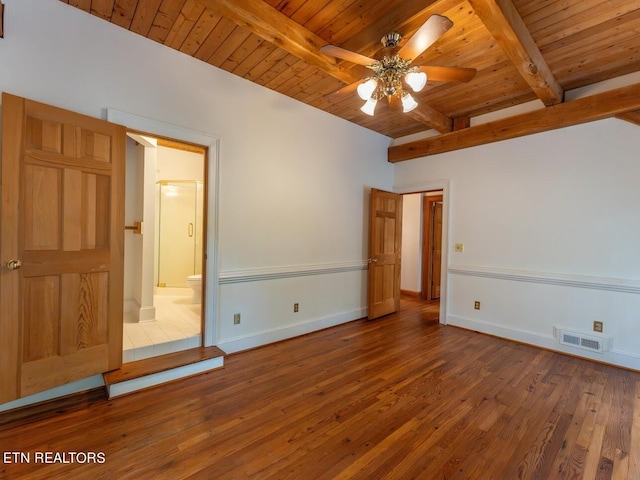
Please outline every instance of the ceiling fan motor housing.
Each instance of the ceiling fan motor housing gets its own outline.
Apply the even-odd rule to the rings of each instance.
[[[397,47],[402,37],[399,33],[391,33],[384,35],[381,40],[381,42],[384,48]]]
[[[400,98],[402,95],[402,80],[409,72],[418,71],[418,68],[410,66],[411,62],[402,58],[397,55],[386,56],[367,67],[373,71],[373,78],[376,82],[378,86],[378,94],[386,96],[396,96]]]

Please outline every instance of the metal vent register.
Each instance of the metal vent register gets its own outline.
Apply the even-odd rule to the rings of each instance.
[[[555,335],[560,344],[566,345],[587,350],[594,352],[602,353],[610,349],[611,337],[597,335],[599,336],[585,334],[580,332],[572,331],[559,327],[554,327]]]

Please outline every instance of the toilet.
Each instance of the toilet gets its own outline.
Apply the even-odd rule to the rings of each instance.
[[[197,304],[201,303],[202,293],[202,274],[194,274],[196,275],[191,275],[187,277],[187,285],[191,288],[193,292],[192,299],[192,303]]]

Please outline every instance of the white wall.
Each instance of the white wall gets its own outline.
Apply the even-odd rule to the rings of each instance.
[[[630,367],[640,369],[640,214],[640,160],[640,129],[616,118],[545,133],[400,163],[395,166],[395,188],[442,179],[450,180],[449,217],[447,319],[448,323]],[[592,334],[593,320],[604,321],[604,334],[614,337],[612,352],[597,354],[559,345],[553,337],[553,325],[559,325]],[[464,253],[453,253],[453,243],[464,243]],[[473,310],[474,300],[481,300],[481,310]]]
[[[403,195],[402,243],[401,278],[401,289],[411,292],[421,292],[422,232],[422,201],[423,195],[419,193]]]
[[[126,180],[125,187],[125,225],[132,226],[134,222],[142,220],[143,202],[143,193],[141,188],[143,173],[142,147],[136,145],[132,139],[127,138]],[[140,307],[141,289],[141,266],[138,260],[141,255],[142,244],[140,236],[129,231],[124,234],[124,297],[125,303],[123,312],[130,312]]]
[[[161,146],[157,146],[157,153],[156,181],[167,180],[191,180],[204,182],[204,157],[202,153],[194,152]]]
[[[369,187],[391,189],[393,167],[385,160],[389,139],[239,78],[160,45],[55,0],[5,0],[5,38],[0,40],[0,90],[96,117],[106,118],[105,108],[111,108],[220,137],[219,218],[210,220],[218,222],[220,274],[218,344],[229,351],[257,345],[271,340],[357,318],[366,313],[364,296],[367,235],[366,210]],[[242,313],[242,324],[233,326],[234,312]],[[292,315],[292,302],[300,303],[300,313]]]

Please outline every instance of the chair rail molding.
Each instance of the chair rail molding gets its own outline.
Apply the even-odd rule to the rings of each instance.
[[[616,278],[542,272],[522,270],[516,270],[491,267],[486,267],[466,265],[449,265],[448,270],[449,274],[498,279],[503,280],[573,287],[636,294],[640,294],[640,281],[634,280]]]
[[[363,260],[362,261],[320,264],[260,268],[258,269],[244,269],[220,271],[218,278],[218,283],[222,285],[238,283],[251,282],[316,275],[332,274],[365,270],[368,268],[367,262]]]

